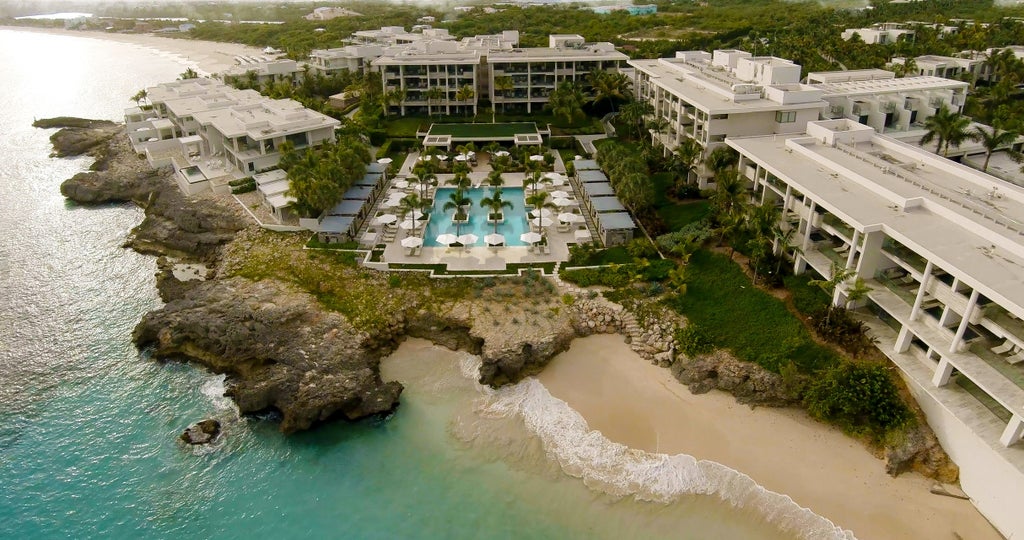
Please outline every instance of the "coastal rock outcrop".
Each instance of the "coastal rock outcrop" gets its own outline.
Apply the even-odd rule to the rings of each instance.
[[[98,157],[91,170],[77,174],[61,184],[61,194],[80,204],[102,204],[114,202],[134,202],[145,210],[146,218],[130,235],[127,245],[143,253],[199,260],[211,260],[218,247],[234,238],[235,233],[248,225],[240,207],[234,204],[226,204],[211,196],[188,197],[180,191],[165,171],[156,171],[150,168],[147,161],[137,156],[124,135],[123,126],[104,121],[60,118],[37,121],[34,125],[42,127],[58,127],[69,124],[52,136],[57,156],[90,155]]]
[[[281,430],[287,433],[307,429],[316,424],[338,416],[352,420],[391,412],[397,406],[402,387],[398,382],[383,382],[379,375],[379,355],[364,347],[367,336],[356,331],[343,316],[323,309],[312,296],[272,280],[254,282],[239,277],[195,283],[177,299],[143,317],[132,336],[139,347],[153,346],[156,358],[184,356],[228,376],[228,394],[244,414],[277,409],[282,415]]]
[[[214,419],[208,419],[195,423],[187,429],[178,437],[185,443],[191,445],[197,445],[208,444],[214,441],[221,432],[221,426],[220,422]]]
[[[782,407],[799,404],[798,389],[788,385],[782,376],[768,371],[756,364],[740,361],[725,351],[720,351],[690,360],[680,357],[672,364],[671,371],[676,379],[687,385],[692,393],[699,394],[705,393],[713,389],[720,389],[730,393],[742,404]]]

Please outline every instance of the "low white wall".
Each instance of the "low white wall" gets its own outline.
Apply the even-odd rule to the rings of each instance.
[[[976,435],[944,406],[929,394],[925,388],[901,372],[916,400],[926,414],[928,422],[948,454],[959,467],[961,487],[981,513],[1008,539],[1024,538],[1024,513],[1020,508],[1020,502],[1024,500],[1024,475]]]

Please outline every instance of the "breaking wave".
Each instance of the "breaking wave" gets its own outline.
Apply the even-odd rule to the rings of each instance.
[[[759,485],[749,476],[714,461],[700,460],[685,454],[672,455],[642,451],[609,440],[599,431],[590,429],[585,419],[565,402],[552,396],[539,380],[530,377],[517,384],[495,390],[478,385],[479,398],[475,402],[475,415],[488,420],[521,420],[529,432],[539,439],[544,454],[566,474],[581,479],[588,488],[617,497],[634,497],[639,500],[668,504],[690,494],[715,496],[735,507],[753,510],[784,533],[800,538],[855,540],[854,534],[793,501],[789,496],[771,491]],[[460,361],[460,370],[465,377],[476,380],[480,359],[466,354]]]

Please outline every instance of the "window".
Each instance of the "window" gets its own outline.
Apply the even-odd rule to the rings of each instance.
[[[792,123],[796,121],[796,111],[783,112],[785,111],[777,111],[775,119],[777,123]]]

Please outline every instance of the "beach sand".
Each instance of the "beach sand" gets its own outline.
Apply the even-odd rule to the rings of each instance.
[[[181,61],[184,67],[194,67],[202,76],[221,72],[236,65],[235,56],[259,56],[263,54],[261,49],[239,44],[171,38],[145,34],[126,34],[91,31],[81,31],[15,26],[0,26],[0,30],[41,33],[106,40],[132,44],[157,51],[161,54]]]
[[[933,481],[911,472],[894,479],[885,473],[883,462],[871,455],[860,443],[794,409],[752,408],[736,403],[732,396],[718,391],[696,396],[673,378],[667,369],[656,367],[633,353],[619,335],[597,335],[575,340],[570,350],[556,357],[538,377],[553,396],[566,402],[586,419],[590,426],[615,442],[646,451],[673,454],[683,453],[717,462],[747,474],[767,489],[788,495],[798,503],[850,530],[861,539],[954,539],[956,534],[965,539],[1000,539],[1000,535],[968,501],[930,494]]]

